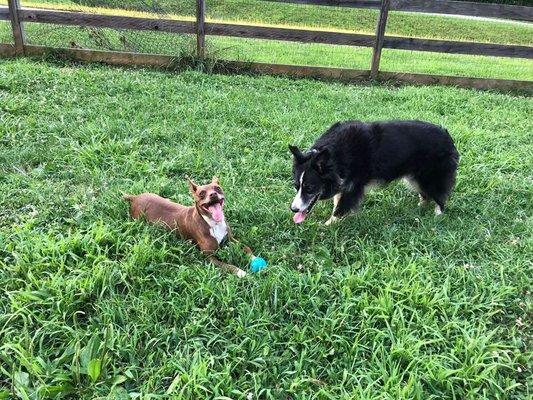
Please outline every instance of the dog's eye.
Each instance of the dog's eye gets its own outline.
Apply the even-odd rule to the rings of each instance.
[[[199,193],[200,198],[203,199],[206,197],[206,192],[207,191],[203,190]]]
[[[306,185],[302,185],[302,191],[306,193],[314,193],[316,191],[316,187],[314,186]]]
[[[219,187],[215,187],[214,190],[218,193],[222,193],[222,189]]]

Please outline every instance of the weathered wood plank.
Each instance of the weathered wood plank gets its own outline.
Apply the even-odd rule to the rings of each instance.
[[[141,30],[156,31],[178,33],[189,33],[194,34],[196,31],[195,26],[195,22],[179,20],[150,18],[120,16],[95,14],[91,13],[60,11],[56,10],[32,9],[25,8],[21,10],[20,15],[22,21],[41,23],[48,23],[65,25],[84,26]]]
[[[0,43],[0,57],[12,57],[16,56],[16,50],[14,45],[10,44],[8,44]]]
[[[381,0],[268,0],[266,1],[285,3],[304,4],[311,5],[330,6],[341,7],[358,8],[362,8],[379,9],[381,4]]]
[[[270,27],[262,26],[242,25],[218,23],[208,23],[205,24],[206,34],[211,35],[228,36],[289,41],[319,43],[345,45],[371,47],[374,42],[374,36],[370,35],[338,32],[317,31],[301,29]]]
[[[26,45],[26,55],[39,57],[50,54],[68,59],[72,59],[85,62],[100,62],[112,65],[129,66],[148,67],[169,68],[175,63],[175,57],[166,55],[127,52],[107,51],[94,50],[90,49],[66,48],[56,48],[44,46],[30,45]]]
[[[205,58],[205,0],[196,0],[196,24],[197,46],[197,57],[201,60]]]
[[[391,10],[398,11],[423,12],[431,13],[461,15],[498,18],[529,21],[533,21],[533,7],[488,3],[482,3],[461,1],[439,0],[391,0]],[[268,0],[275,2],[315,5],[358,8],[363,8],[380,9],[380,0]]]
[[[383,47],[390,49],[398,49],[418,51],[423,51],[475,55],[525,58],[533,59],[533,47],[528,46],[506,45],[486,43],[451,41],[398,37],[389,37],[385,36]]]
[[[20,0],[8,0],[8,5],[13,35],[15,48],[18,55],[23,55],[24,53],[25,35],[24,31],[23,24],[20,18]]]
[[[454,86],[463,88],[482,89],[480,90],[495,89],[507,91],[522,91],[533,95],[533,81],[525,81],[498,79],[482,78],[463,77],[439,75],[433,75],[409,73],[393,72],[379,72],[377,80],[383,82],[389,81],[420,85],[433,85]]]
[[[196,33],[196,22],[188,21],[104,15],[50,10],[22,9],[20,15],[21,21],[60,24],[157,31],[179,33]],[[205,23],[205,34],[212,35],[243,37],[289,41],[372,47],[374,43],[374,36],[361,34],[338,32],[317,31],[300,29],[217,23]],[[450,41],[384,36],[383,48],[482,55],[512,57],[533,58],[533,47]]]
[[[7,6],[0,6],[0,20],[10,20],[10,16],[9,9]]]
[[[371,64],[371,70],[370,74],[371,78],[376,78],[379,68],[381,53],[383,45],[387,19],[389,7],[390,7],[390,0],[382,0],[380,12],[376,29],[376,35]]]
[[[368,81],[369,77],[369,70],[359,70],[351,69],[292,65],[276,64],[253,62],[229,61],[224,61],[217,70],[218,72],[227,70],[236,73],[249,72],[272,75],[284,75],[297,78],[311,78],[328,79],[344,81]]]
[[[244,73],[249,72],[288,76],[298,78],[309,78],[330,79],[350,82],[367,81],[369,77],[369,71],[338,68],[286,65],[262,63],[252,63],[233,61],[221,61],[217,70],[223,71]],[[31,45],[26,45],[26,54],[30,56],[41,56],[51,53],[80,61],[101,62],[114,65],[137,66],[146,66],[164,68],[172,67],[175,63],[175,58],[167,55],[160,55],[107,51],[97,51],[85,49],[55,48]],[[435,84],[479,89],[516,90],[533,94],[533,81],[523,81],[499,79],[489,79],[405,73],[391,72],[380,72],[377,77],[377,81],[387,81],[414,84],[430,85]],[[0,55],[5,56],[13,55],[12,46],[8,45],[0,45]]]
[[[401,83],[421,85],[436,85],[453,86],[465,88],[484,89],[494,89],[508,91],[515,91],[519,90],[523,92],[533,93],[533,81],[523,81],[499,79],[474,78],[439,75],[431,75],[410,73],[392,72],[378,72],[377,80],[383,82]],[[348,82],[369,81],[369,70],[357,70],[341,68],[286,65],[281,65],[261,63],[227,62],[227,66],[231,65],[258,73],[278,75],[285,75],[297,78],[307,78],[330,79]]]
[[[529,21],[533,21],[533,7],[501,4],[489,3],[481,3],[461,1],[437,0],[391,0],[391,8],[394,10],[435,13],[461,15],[500,18]]]

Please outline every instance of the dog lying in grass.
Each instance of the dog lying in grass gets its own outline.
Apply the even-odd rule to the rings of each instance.
[[[294,212],[294,222],[298,224],[303,222],[317,201],[333,198],[334,202],[333,212],[326,225],[334,222],[356,208],[361,203],[366,189],[374,185],[383,185],[402,177],[419,193],[421,205],[429,201],[435,201],[435,214],[439,215],[444,212],[445,205],[455,184],[459,155],[452,139],[447,130],[431,123],[419,121],[391,121],[368,123],[357,121],[348,121],[335,123],[317,140],[310,150],[304,153],[295,146],[289,146],[294,158],[293,169],[294,186],[297,192],[290,209]]]
[[[224,193],[217,178],[215,176],[210,184],[201,186],[188,179],[189,187],[195,203],[193,206],[184,206],[152,193],[145,193],[138,195],[125,194],[123,198],[130,202],[130,216],[136,220],[142,216],[149,222],[159,225],[176,232],[184,239],[194,241],[202,252],[208,255],[209,260],[214,264],[240,277],[244,277],[247,273],[236,266],[225,263],[216,258],[213,254],[225,240],[236,241],[233,237],[229,226],[225,220],[223,209],[225,200]],[[244,245],[245,254],[252,255],[250,248]]]

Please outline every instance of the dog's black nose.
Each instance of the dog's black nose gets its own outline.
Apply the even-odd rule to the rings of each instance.
[[[211,199],[216,199],[218,198],[218,194],[216,193],[211,193],[210,196]]]
[[[299,209],[295,207],[294,208],[291,204],[291,208],[290,206],[292,212],[295,212],[293,213],[299,212]]]

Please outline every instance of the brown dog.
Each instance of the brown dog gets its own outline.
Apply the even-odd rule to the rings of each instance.
[[[233,265],[227,264],[217,259],[213,254],[225,239],[234,240],[229,226],[225,220],[223,209],[225,199],[223,191],[216,177],[213,177],[211,184],[200,186],[189,179],[189,186],[195,202],[194,206],[184,206],[152,193],[145,193],[138,195],[124,195],[123,199],[130,201],[130,214],[132,218],[137,219],[143,215],[148,222],[162,225],[166,228],[177,232],[182,238],[193,241],[197,244],[201,251],[208,255],[211,262],[241,277],[245,276],[246,272]],[[251,251],[246,245],[244,251],[251,256]]]

